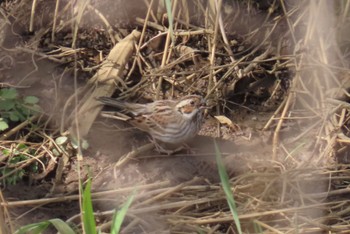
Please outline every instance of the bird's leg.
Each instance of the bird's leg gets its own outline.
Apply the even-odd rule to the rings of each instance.
[[[151,137],[149,137],[150,141],[154,144],[156,151],[160,153],[164,153],[168,155],[170,155],[174,154],[183,150],[186,150],[187,154],[195,154],[195,152],[188,144],[184,143],[180,146],[174,149],[167,149],[162,146],[161,143],[157,142],[157,140]]]
[[[189,154],[195,154],[195,150],[194,152],[193,148],[191,148],[188,144],[184,143],[177,149],[181,150],[185,149],[188,155]]]
[[[158,143],[155,139],[150,137],[151,138],[149,138],[152,143],[154,144],[156,151],[158,151],[160,153],[164,153],[168,155],[170,155],[176,153],[176,151],[172,150],[168,150],[166,149]]]

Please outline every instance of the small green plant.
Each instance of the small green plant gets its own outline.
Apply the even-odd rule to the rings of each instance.
[[[23,226],[16,231],[15,234],[40,233],[44,232],[50,225],[53,225],[59,233],[70,234],[74,234],[78,233],[66,222],[60,219],[49,219],[51,220],[44,221]],[[94,234],[102,232],[96,229],[96,224],[93,209],[91,195],[91,177],[87,182],[83,192],[83,205],[82,209],[83,217],[83,224],[85,233]],[[116,211],[112,221],[111,228],[111,234],[119,234],[121,227],[128,209],[132,202],[136,193],[135,190],[133,193],[123,205],[120,210]]]
[[[234,198],[229,181],[229,180],[224,164],[222,160],[222,156],[218,146],[215,140],[214,138],[214,141],[216,158],[219,174],[223,189],[225,193],[227,202],[229,206],[234,221],[236,225],[237,230],[239,234],[242,234],[242,232],[237,210]]]
[[[96,224],[94,215],[93,210],[91,195],[91,178],[89,178],[83,192],[83,221],[84,229],[85,233],[94,234],[96,234]]]
[[[254,220],[253,223],[253,225],[255,233],[263,233],[263,229],[259,223],[257,223],[257,220]]]
[[[22,227],[15,232],[15,234],[19,234],[36,233],[38,234],[43,232],[51,225],[53,225],[59,233],[70,234],[75,234],[76,232],[65,222],[60,219],[51,219],[49,220],[40,222],[32,224],[26,225]]]
[[[91,195],[91,179],[89,179],[83,192],[83,219],[84,229],[86,233],[90,233],[93,234],[97,233],[96,224],[94,215],[93,211]],[[118,234],[120,231],[123,222],[127,212],[133,200],[135,195],[135,190],[133,193],[123,205],[120,210],[116,210],[112,220],[111,229],[111,234]]]
[[[173,46],[175,43],[175,38],[173,28],[173,18],[171,6],[171,0],[165,0],[165,4],[168,17],[169,26],[169,30],[171,37]]]
[[[120,210],[115,212],[112,222],[111,229],[111,234],[117,234],[120,232],[121,226],[124,220],[126,214],[133,200],[136,193],[136,191],[133,192],[133,193],[124,204]]]
[[[16,164],[27,160],[30,158],[27,154],[32,154],[34,150],[29,148],[27,145],[23,144],[18,144],[16,148],[11,150],[7,149],[5,149],[1,150],[2,155],[9,158],[6,165],[0,168],[0,177],[5,176],[5,177],[2,182],[3,185],[14,185],[18,183],[18,181],[22,180],[23,176],[27,173],[28,169],[31,172],[37,172],[38,170],[38,166],[36,162],[32,163],[33,164],[26,168],[17,169]]]
[[[38,97],[32,96],[20,97],[16,89],[12,88],[5,88],[0,90],[0,114],[1,112],[0,121],[0,131],[6,130],[9,126],[9,122],[16,122],[23,121],[27,119],[35,113],[41,110],[37,104],[39,101]]]

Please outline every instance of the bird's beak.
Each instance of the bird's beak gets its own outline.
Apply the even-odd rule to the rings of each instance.
[[[209,109],[209,108],[205,102],[201,104],[199,108],[200,109]]]

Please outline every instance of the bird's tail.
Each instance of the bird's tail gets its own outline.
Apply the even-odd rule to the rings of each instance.
[[[104,104],[109,106],[116,107],[119,109],[127,109],[127,104],[125,102],[119,101],[115,99],[108,97],[102,96],[104,97],[99,97],[96,99]]]
[[[100,97],[96,99],[106,105],[118,108],[119,109],[123,112],[126,113],[131,113],[133,116],[138,115],[141,113],[145,112],[145,105],[136,103],[131,103],[120,101],[117,100],[109,97]]]

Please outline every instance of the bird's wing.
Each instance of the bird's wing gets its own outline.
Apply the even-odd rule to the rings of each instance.
[[[120,112],[112,111],[102,111],[101,113],[101,117],[102,116],[106,118],[115,119],[124,121],[128,121],[133,118]]]
[[[174,102],[169,100],[165,100],[163,101],[157,101],[153,103],[147,104],[146,110],[147,111],[135,116],[127,122],[129,122],[136,127],[144,131],[151,133],[161,134],[169,127],[175,125],[176,127],[176,121],[179,119],[175,115],[178,113],[173,110]]]

